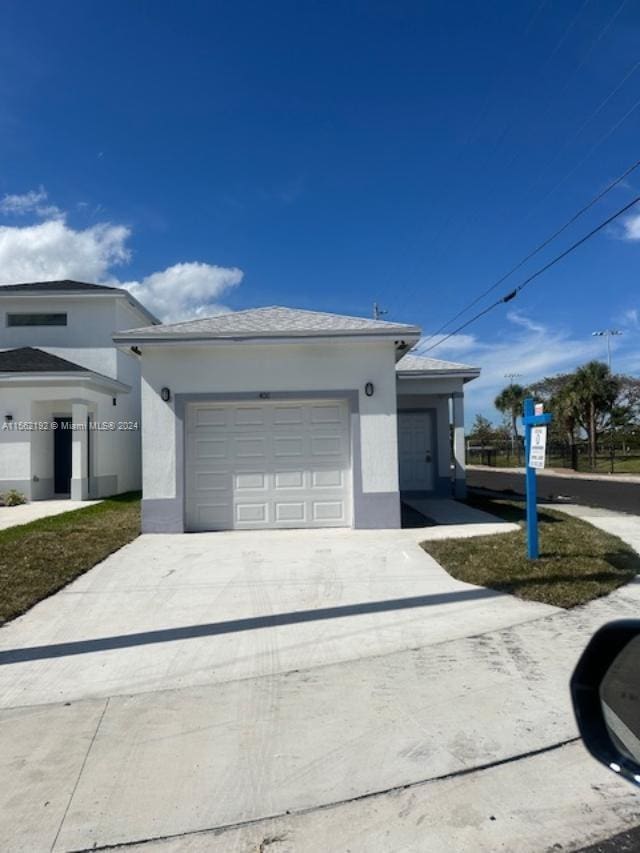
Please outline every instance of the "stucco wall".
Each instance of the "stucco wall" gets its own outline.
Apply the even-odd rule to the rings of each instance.
[[[170,388],[172,395],[213,393],[218,394],[281,392],[357,391],[359,415],[358,422],[361,461],[361,492],[366,497],[380,496],[379,505],[397,506],[387,526],[396,526],[399,522],[395,361],[393,344],[389,342],[346,344],[338,342],[330,345],[296,344],[229,344],[213,346],[169,347],[143,346],[142,370],[143,476],[144,502],[179,498],[182,471],[176,469],[176,427],[173,401],[165,404],[158,395],[162,387]],[[367,398],[363,388],[368,381],[375,385],[374,395]],[[378,519],[369,518],[373,526],[386,526]],[[368,519],[359,519],[365,527]]]
[[[140,367],[138,356],[115,349],[112,340],[113,331],[148,325],[148,319],[119,296],[92,294],[88,296],[49,297],[45,296],[2,298],[0,305],[0,349],[30,346],[39,348],[93,371],[121,381],[132,388],[130,393],[118,395],[114,407],[111,396],[80,388],[22,388],[6,386],[1,390],[0,428],[7,413],[13,414],[14,422],[47,419],[56,414],[71,414],[71,398],[90,401],[93,419],[102,422],[138,422],[138,430],[107,430],[91,433],[91,466],[95,490],[102,496],[141,488]],[[53,444],[51,433],[42,432],[35,434],[0,430],[0,490],[15,486],[35,499],[50,497],[53,472]],[[7,327],[6,314],[23,312],[36,313],[67,313],[67,327]]]
[[[111,397],[82,387],[52,387],[2,389],[2,410],[0,414],[0,492],[10,488],[16,488],[32,499],[43,499],[53,496],[53,432],[45,429],[21,430],[4,425],[7,413],[13,415],[13,425],[23,422],[50,422],[54,416],[71,415],[72,400],[87,400],[93,420],[97,422],[116,423],[133,419],[140,421],[139,415],[135,418],[130,418],[130,407],[136,404],[126,399],[128,395],[119,395],[117,405],[113,406]],[[140,488],[140,431],[109,429],[91,432],[91,470],[95,496],[102,496]]]

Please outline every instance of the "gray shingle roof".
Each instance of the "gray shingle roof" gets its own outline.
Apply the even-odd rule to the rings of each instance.
[[[467,364],[459,363],[436,359],[424,356],[420,356],[408,353],[396,363],[396,371],[402,373],[424,372],[441,373],[480,373],[480,368],[471,366]]]
[[[415,337],[421,333],[418,327],[404,324],[284,307],[275,306],[228,313],[190,321],[130,330],[114,334],[114,340],[139,339],[200,339],[274,337],[291,336],[301,337],[382,334]]]
[[[121,288],[82,282],[71,280],[58,280],[54,281],[44,281],[40,282],[0,285],[0,295],[5,292],[35,291],[39,292],[76,291],[107,291],[120,290]]]
[[[24,347],[0,351],[0,373],[7,372],[14,373],[47,372],[88,371],[86,368],[62,358],[36,348]]]

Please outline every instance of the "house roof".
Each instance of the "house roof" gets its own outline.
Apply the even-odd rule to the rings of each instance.
[[[480,375],[480,368],[465,364],[431,358],[407,353],[396,363],[396,373],[408,377],[443,375],[448,376],[456,375],[468,378],[474,378]]]
[[[82,383],[98,390],[110,393],[128,393],[131,389],[129,385],[43,350],[31,346],[0,351],[0,384],[11,384],[54,384]]]
[[[22,292],[26,291],[47,292],[62,292],[106,291],[123,290],[116,287],[76,281],[74,280],[56,280],[54,281],[48,281],[2,285],[0,287],[0,294],[7,292]]]
[[[135,308],[153,324],[159,324],[159,320],[127,290],[121,287],[95,284],[67,279],[26,283],[10,284],[0,284],[0,297],[22,296],[33,297],[45,294],[51,297],[66,296],[73,294],[82,295],[110,295],[125,298],[131,306]]]
[[[402,336],[412,338],[419,336],[421,330],[416,326],[342,315],[277,306],[273,306],[215,315],[211,317],[171,324],[140,328],[114,334],[114,341],[149,340],[153,341],[296,337],[357,336]]]
[[[82,371],[86,372],[87,368],[37,348],[29,347],[23,347],[9,350],[0,351],[0,372],[9,372],[13,373],[50,372]]]

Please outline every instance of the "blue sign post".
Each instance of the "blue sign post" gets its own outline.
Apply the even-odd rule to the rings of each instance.
[[[532,427],[548,425],[553,417],[549,414],[535,414],[534,400],[527,397],[524,401],[523,423],[525,428],[526,497],[527,545],[527,553],[528,559],[538,559],[539,553],[537,515],[537,492],[536,469],[530,465]]]

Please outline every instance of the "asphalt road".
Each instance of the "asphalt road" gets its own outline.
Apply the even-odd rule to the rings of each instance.
[[[640,484],[636,483],[559,477],[543,475],[538,477],[538,498],[544,500],[552,500],[561,497],[582,505],[601,507],[611,510],[636,514],[640,513]],[[488,470],[467,470],[467,482],[470,487],[482,488],[498,491],[511,491],[524,495],[525,474],[500,472]]]
[[[640,848],[640,826],[631,830],[623,832],[615,836],[609,838],[589,847],[581,848],[575,853],[636,853]]]

